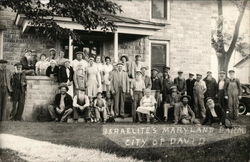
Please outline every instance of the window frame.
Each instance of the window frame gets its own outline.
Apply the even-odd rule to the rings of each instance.
[[[169,58],[170,45],[170,41],[168,40],[149,40],[149,71],[151,71],[152,66],[151,62],[152,58],[151,60],[152,54],[152,44],[157,44],[166,45],[166,52],[165,50],[166,54],[166,66],[169,66],[170,61]],[[150,74],[151,76],[151,73]]]
[[[170,0],[164,0],[164,10],[168,9],[166,10],[168,11],[164,12],[164,15],[167,14],[165,18],[165,16],[162,18],[154,18],[152,12],[153,12],[152,8],[153,4],[152,6],[153,0],[150,0],[150,19],[151,21],[158,20],[170,20]]]

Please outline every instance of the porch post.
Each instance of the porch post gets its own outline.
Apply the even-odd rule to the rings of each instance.
[[[114,61],[117,62],[118,62],[118,34],[117,30],[114,34]]]
[[[69,60],[72,61],[73,59],[73,43],[72,45],[73,41],[73,40],[71,36],[69,36]]]

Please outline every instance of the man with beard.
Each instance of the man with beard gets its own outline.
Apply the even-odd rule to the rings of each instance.
[[[6,64],[9,63],[5,60],[0,60],[0,121],[2,121],[6,119],[6,107],[8,96],[12,93],[12,89],[10,81],[11,75],[10,71],[6,68]]]
[[[84,88],[80,88],[79,90],[78,88],[77,95],[74,96],[73,101],[73,111],[74,109],[73,116],[73,120],[74,118],[75,122],[79,122],[78,121],[80,115],[83,116],[83,117],[85,121],[86,122],[90,121],[90,110],[89,108],[90,104],[89,97],[85,94],[85,90]]]
[[[16,63],[15,66],[15,72],[12,77],[11,81],[12,89],[13,87],[13,92],[12,96],[13,106],[10,115],[10,120],[19,120],[19,122],[22,118],[22,114],[24,109],[25,97],[26,87],[27,85],[25,72],[22,69],[22,64],[20,63]]]
[[[205,93],[205,98],[210,97],[214,100],[217,93],[217,88],[218,90],[217,85],[217,83],[215,79],[215,78],[212,77],[212,73],[213,72],[209,71],[208,70],[207,75],[204,79],[205,84],[206,82],[207,91]]]
[[[189,73],[189,77],[186,81],[187,92],[187,96],[188,94],[191,98],[189,102],[189,104],[193,111],[194,103],[194,97],[193,92],[194,84],[196,80],[196,79],[193,78],[194,74],[193,73]]]
[[[226,74],[224,71],[220,71],[219,75],[218,88],[218,95],[217,93],[218,98],[218,102],[223,110],[226,112],[228,111],[228,108],[226,104],[225,97],[225,89],[226,77],[225,73]]]
[[[52,120],[64,122],[67,122],[68,117],[73,113],[73,102],[72,97],[66,92],[69,90],[67,84],[65,83],[61,83],[59,87],[60,91],[55,97],[54,104],[49,106],[48,109],[49,112],[51,116]]]
[[[184,95],[186,92],[186,82],[182,75],[183,75],[183,71],[178,71],[178,78],[177,76],[174,80],[174,83],[177,87],[177,93],[180,95]]]

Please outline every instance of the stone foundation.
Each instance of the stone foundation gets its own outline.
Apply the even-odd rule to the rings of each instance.
[[[26,98],[23,116],[22,116],[25,121],[44,121],[49,120],[48,117],[49,117],[48,113],[46,109],[49,104],[53,103],[55,95],[56,94],[58,93],[58,83],[56,82],[52,79],[46,76],[27,76],[27,85]]]

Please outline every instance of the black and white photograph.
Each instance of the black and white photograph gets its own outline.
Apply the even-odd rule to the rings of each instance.
[[[244,0],[0,0],[0,162],[191,162],[250,162],[250,0]]]

